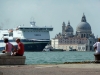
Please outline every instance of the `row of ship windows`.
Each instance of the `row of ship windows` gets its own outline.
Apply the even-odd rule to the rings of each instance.
[[[34,34],[34,36],[41,36],[41,34]],[[5,36],[10,36],[8,37],[12,36],[14,36],[12,35],[14,34],[10,35],[6,34],[8,35],[2,35]],[[20,36],[23,36],[23,34],[20,34]]]
[[[52,30],[54,28],[33,28],[35,29],[31,28],[19,28],[22,30]]]
[[[22,31],[25,32],[49,32],[47,31]]]

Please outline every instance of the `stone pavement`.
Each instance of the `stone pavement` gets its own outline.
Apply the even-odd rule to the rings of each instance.
[[[52,64],[48,65],[50,64],[46,65],[4,65],[0,66],[0,75],[100,75],[100,64],[91,63],[87,63],[85,64]]]

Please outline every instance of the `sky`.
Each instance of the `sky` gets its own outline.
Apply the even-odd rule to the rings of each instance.
[[[51,26],[53,27],[53,31],[50,32],[50,38],[54,38],[56,34],[61,33],[62,31],[62,23],[65,22],[67,26],[68,21],[70,21],[70,25],[72,26],[74,30],[74,35],[76,31],[76,29],[78,25],[81,21],[81,19],[83,15],[83,13],[85,14],[87,22],[91,25],[92,32],[97,38],[97,36],[100,37],[100,0],[0,0],[0,27],[4,29],[8,29],[18,27],[16,26],[23,25],[30,26],[30,21],[33,16],[35,23],[36,21],[36,25],[41,27],[44,26]]]

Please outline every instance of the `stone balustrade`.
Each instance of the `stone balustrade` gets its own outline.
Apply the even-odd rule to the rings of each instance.
[[[26,56],[0,56],[0,65],[24,65],[25,63]]]

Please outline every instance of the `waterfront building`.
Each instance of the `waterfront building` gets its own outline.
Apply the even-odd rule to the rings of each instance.
[[[69,51],[71,49],[76,49],[78,51],[93,51],[94,49],[93,50],[93,45],[96,41],[96,39],[93,33],[92,34],[92,30],[90,24],[87,22],[86,17],[83,13],[83,15],[81,21],[76,28],[76,32],[74,35],[74,31],[72,25],[71,27],[69,20],[67,25],[67,27],[64,21],[62,24],[62,33],[55,34],[57,35],[52,39],[51,40],[51,44],[53,48],[58,49],[63,49],[67,51]]]

